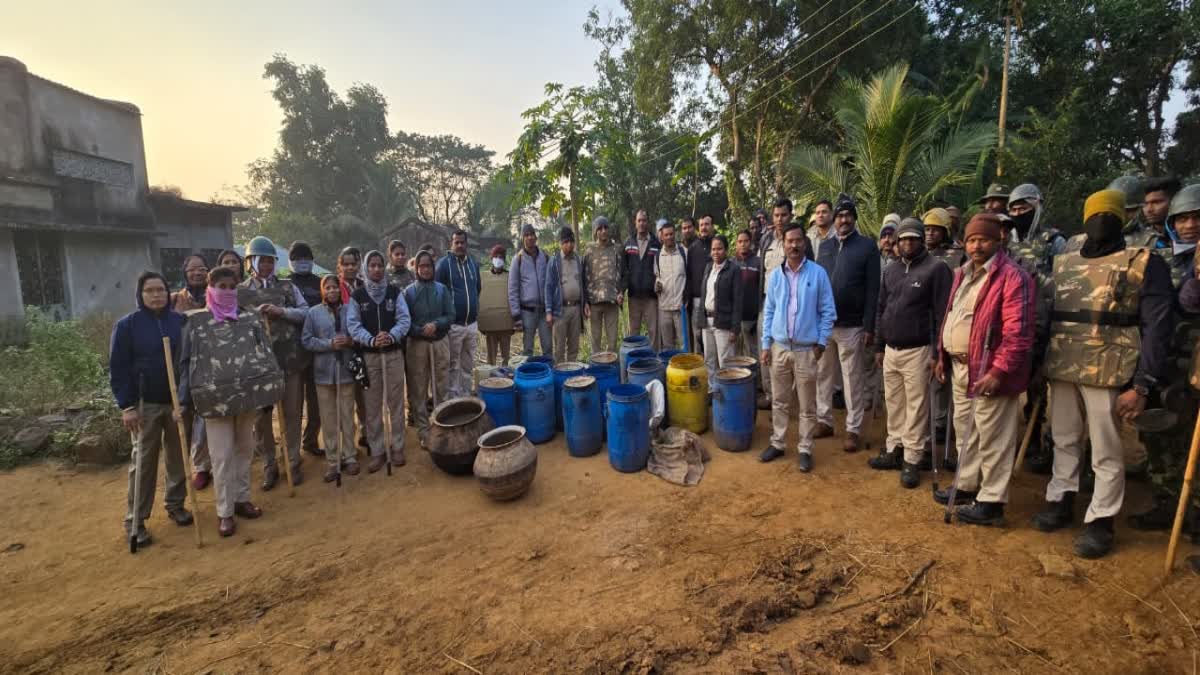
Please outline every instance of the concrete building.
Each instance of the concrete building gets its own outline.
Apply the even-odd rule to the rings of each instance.
[[[425,222],[415,217],[409,217],[385,233],[379,242],[379,250],[384,251],[391,240],[397,239],[404,242],[410,257],[415,255],[420,246],[428,243],[434,246],[435,256],[440,257],[449,250],[451,236],[457,228],[452,226]],[[481,260],[486,260],[490,249],[496,244],[502,244],[510,253],[514,251],[512,239],[508,238],[470,233],[468,237],[468,253]]]
[[[133,281],[141,271],[163,268],[163,253],[186,249],[213,250],[230,247],[233,208],[173,198],[150,198],[140,113],[135,105],[95,97],[34,75],[20,61],[0,55],[0,287],[18,291],[0,293],[0,342],[11,341],[13,333],[19,335],[24,305],[40,306],[60,318],[84,316],[96,312],[123,313],[133,306]]]

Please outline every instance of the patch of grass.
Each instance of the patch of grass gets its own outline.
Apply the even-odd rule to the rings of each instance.
[[[26,308],[26,327],[29,339],[26,345],[6,347],[0,355],[5,367],[0,368],[0,408],[13,409],[24,415],[45,414],[85,398],[95,397],[95,392],[105,389],[107,352],[107,337],[104,333],[111,330],[111,318],[98,317],[82,321],[77,320],[56,322],[35,308]]]

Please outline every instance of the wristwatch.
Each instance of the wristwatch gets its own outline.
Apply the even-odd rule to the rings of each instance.
[[[1140,396],[1144,398],[1148,397],[1149,393],[1149,390],[1146,386],[1134,383],[1131,388],[1134,391]]]

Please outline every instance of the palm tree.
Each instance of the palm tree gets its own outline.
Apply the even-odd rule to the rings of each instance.
[[[955,102],[915,92],[907,84],[909,64],[896,64],[866,80],[846,79],[832,97],[835,121],[841,135],[835,152],[818,146],[800,147],[791,156],[789,162],[798,203],[809,203],[843,192],[854,195],[858,206],[860,230],[872,235],[878,231],[884,215],[891,213],[919,213],[950,189],[972,183],[997,137],[994,124],[960,123]]]

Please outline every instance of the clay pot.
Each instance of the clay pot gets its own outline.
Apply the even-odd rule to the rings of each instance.
[[[496,501],[514,500],[525,494],[533,481],[537,466],[537,451],[526,437],[526,430],[523,426],[512,425],[498,428],[485,434],[478,439],[479,451],[474,463],[474,471],[482,492]]]
[[[493,420],[486,414],[486,405],[480,398],[462,397],[446,401],[437,406],[433,412],[428,442],[429,450],[434,464],[448,473],[455,475],[463,475],[471,473],[477,454],[479,437],[494,428]]]

